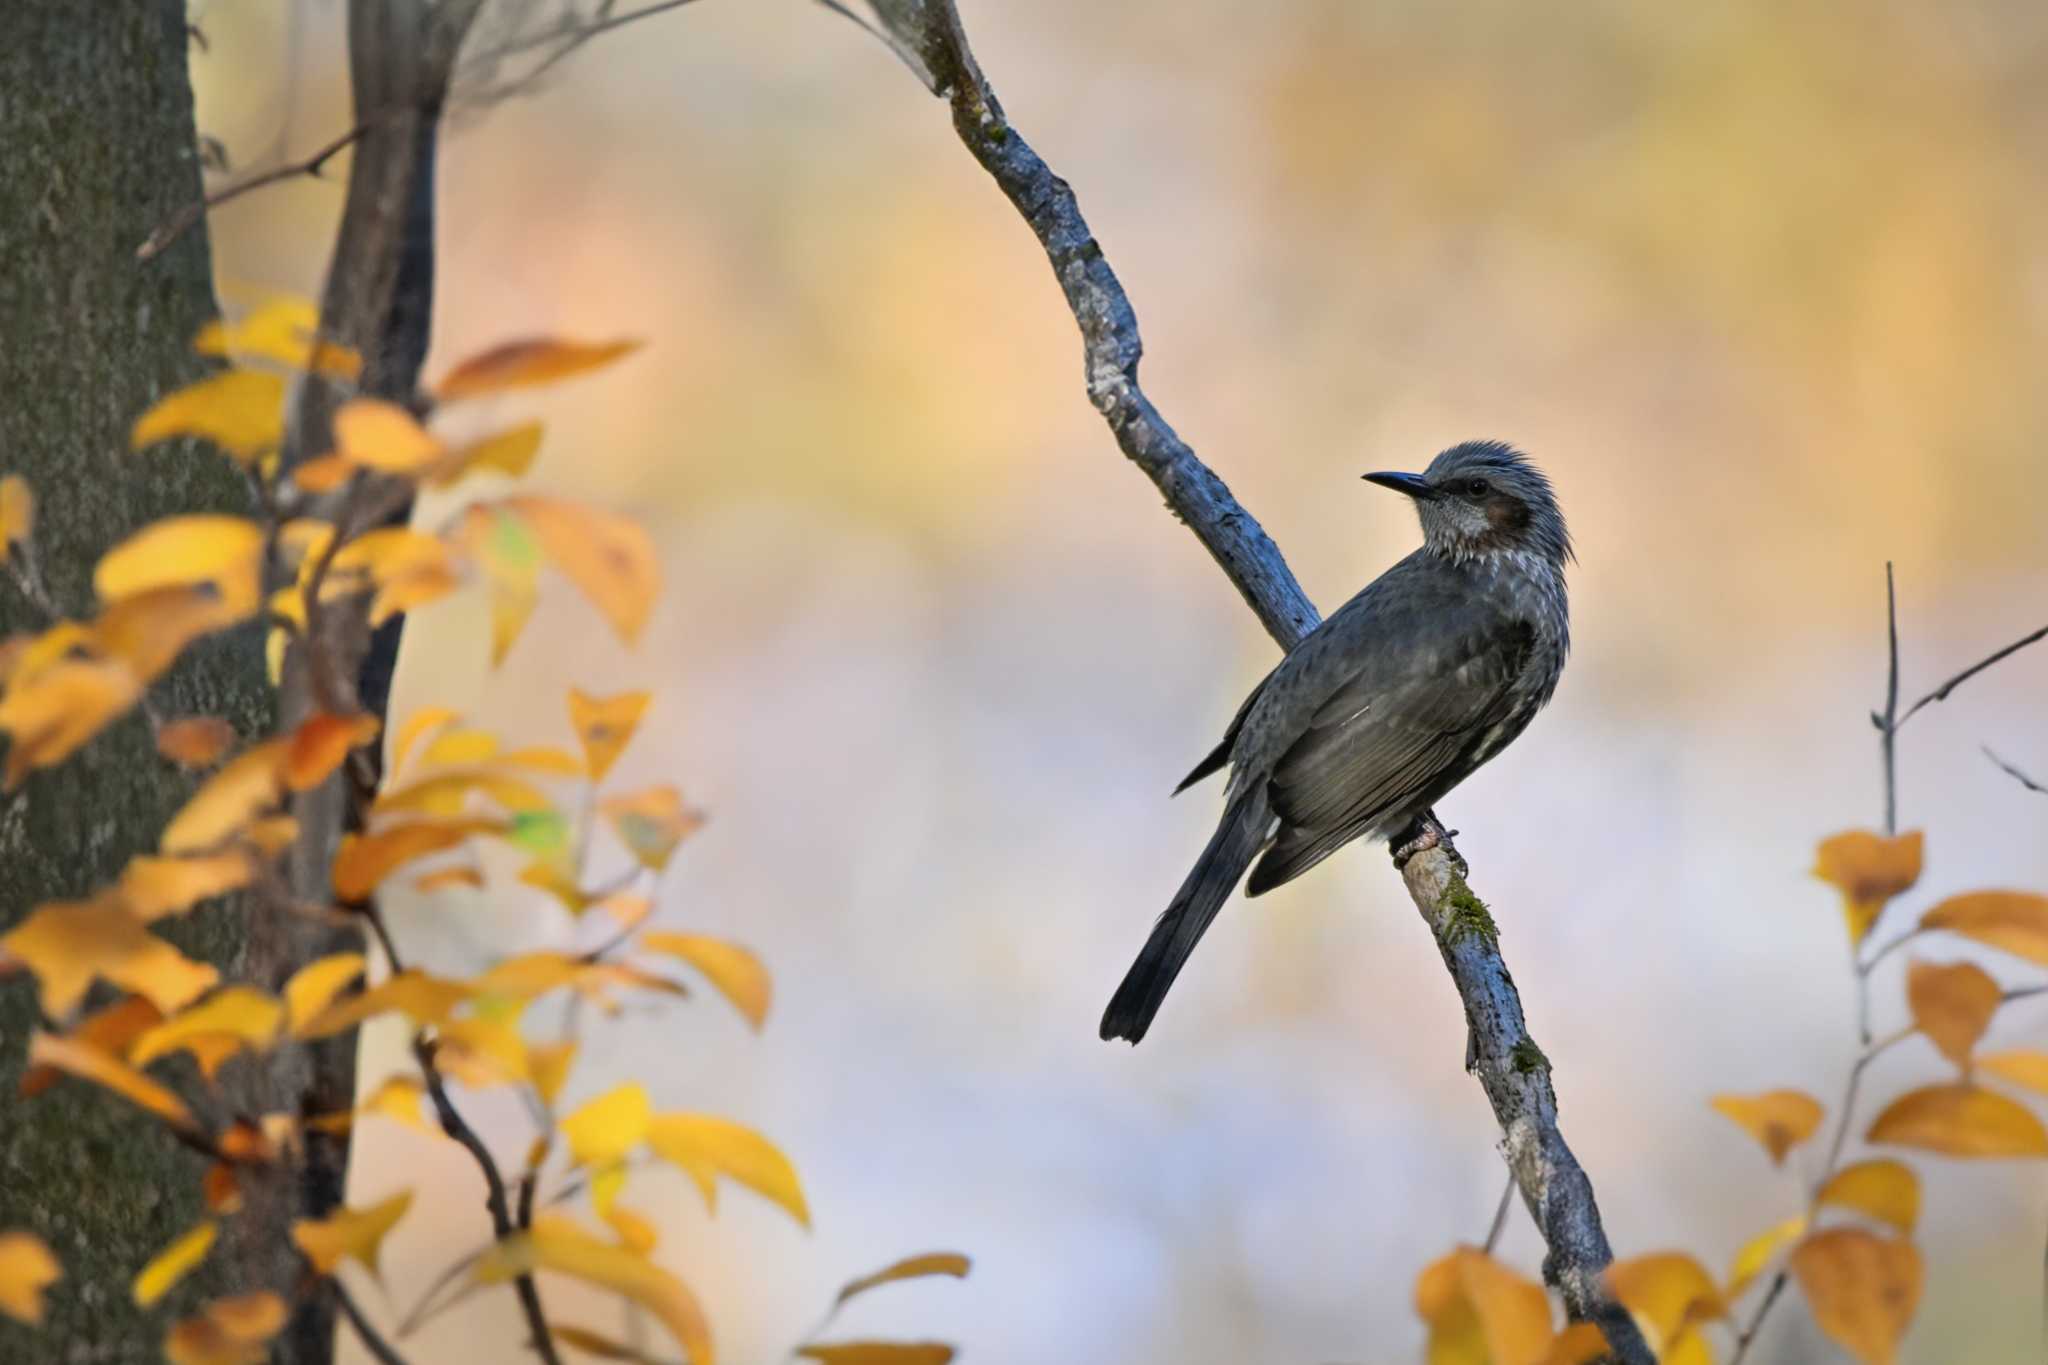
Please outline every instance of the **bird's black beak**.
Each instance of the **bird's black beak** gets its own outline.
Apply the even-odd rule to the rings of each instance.
[[[1420,502],[1435,500],[1440,496],[1439,491],[1418,475],[1394,472],[1376,472],[1363,475],[1364,479],[1375,484],[1404,494]]]

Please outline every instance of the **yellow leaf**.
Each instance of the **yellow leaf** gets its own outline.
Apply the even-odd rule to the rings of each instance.
[[[550,746],[534,746],[506,752],[497,761],[504,766],[522,768],[545,774],[569,777],[581,777],[586,775],[586,767],[582,759],[562,749]]]
[[[809,1227],[808,1209],[796,1171],[780,1150],[754,1130],[715,1116],[688,1113],[670,1113],[654,1116],[644,1135],[656,1154],[689,1174],[703,1193],[707,1206],[715,1212],[715,1176],[722,1174],[752,1189],[785,1209],[799,1224]]]
[[[1552,1340],[1549,1303],[1542,1287],[1513,1272],[1477,1249],[1461,1247],[1426,1267],[1416,1281],[1415,1308],[1430,1329],[1427,1357],[1432,1365],[1469,1361],[1476,1365],[1537,1365]]]
[[[359,471],[357,466],[339,453],[331,453],[303,461],[290,471],[291,481],[303,492],[317,494],[332,492],[342,486]]]
[[[1915,1089],[1892,1102],[1873,1123],[1867,1135],[1867,1141],[1916,1147],[1956,1157],[2007,1157],[2048,1155],[2048,1133],[2034,1113],[2004,1095],[1966,1083],[1955,1083]]]
[[[277,814],[258,818],[242,829],[237,836],[237,841],[268,857],[276,857],[294,842],[298,835],[298,823],[292,816]]]
[[[141,696],[142,683],[125,664],[86,660],[67,660],[38,673],[31,681],[10,686],[0,702],[0,730],[10,735],[4,783],[7,790],[17,788],[29,771],[63,761],[121,715]]]
[[[1727,1094],[1714,1096],[1710,1102],[1713,1108],[1745,1129],[1765,1147],[1775,1165],[1781,1165],[1788,1152],[1808,1139],[1818,1128],[1825,1114],[1823,1106],[1809,1095],[1795,1090],[1775,1090],[1752,1096]]]
[[[472,504],[450,536],[456,545],[482,566],[491,589],[494,668],[508,654],[537,603],[541,550],[535,535],[524,519],[502,505]]]
[[[172,1328],[165,1341],[165,1356],[170,1365],[261,1365],[271,1357],[266,1345],[283,1327],[289,1314],[282,1298],[267,1290],[214,1301],[200,1315],[183,1320]]]
[[[133,1281],[133,1299],[140,1308],[151,1308],[172,1287],[202,1261],[211,1249],[218,1234],[218,1225],[211,1220],[203,1220],[176,1239],[146,1265]]]
[[[602,781],[634,735],[652,694],[644,691],[624,693],[606,698],[592,697],[572,688],[569,694],[569,711],[573,726],[584,749],[588,771],[593,781]]]
[[[143,1066],[169,1052],[189,1045],[196,1037],[223,1036],[233,1041],[235,1050],[244,1045],[261,1049],[273,1043],[284,1020],[284,1005],[267,993],[248,986],[235,985],[224,988],[203,1002],[174,1015],[137,1038],[128,1058],[135,1066]]]
[[[296,970],[284,987],[287,1029],[296,1037],[301,1028],[327,1008],[338,994],[363,974],[367,960],[362,953],[341,952],[323,956]]]
[[[239,889],[251,882],[256,868],[247,854],[238,850],[186,857],[135,856],[124,869],[116,892],[130,914],[145,922],[182,912],[198,903]]]
[[[503,808],[514,813],[547,810],[553,805],[545,794],[528,783],[495,771],[485,769],[437,773],[380,796],[371,807],[374,814],[410,811],[446,816],[458,814],[464,807],[471,792],[481,793]]]
[[[528,1065],[530,1080],[545,1105],[553,1106],[566,1082],[577,1052],[578,1044],[572,1040],[553,1044],[532,1046],[528,1052]]]
[[[798,1348],[795,1353],[798,1357],[819,1362],[823,1365],[947,1365],[955,1357],[955,1349],[950,1345],[930,1342],[855,1341],[842,1343],[810,1344]]]
[[[443,1025],[456,1007],[472,996],[472,989],[464,983],[435,977],[417,969],[408,969],[357,995],[340,1000],[294,1030],[295,1036],[305,1041],[333,1035],[374,1016],[393,1011],[404,1012],[417,1026]]]
[[[705,818],[701,812],[684,806],[676,787],[662,786],[629,795],[607,799],[599,807],[600,814],[612,824],[620,840],[643,866],[658,872],[664,869],[680,842],[703,825]]]
[[[528,471],[540,447],[543,425],[536,421],[503,431],[462,448],[449,457],[445,465],[428,479],[429,486],[440,488],[450,486],[475,473],[490,472],[516,477],[522,476]]]
[[[608,897],[600,903],[598,908],[602,909],[621,930],[630,930],[646,919],[654,908],[650,897],[620,894]]]
[[[378,1260],[383,1240],[408,1211],[413,1195],[409,1189],[363,1210],[344,1208],[324,1220],[295,1220],[291,1231],[293,1240],[319,1274],[330,1274],[346,1259],[355,1258],[375,1277],[380,1276]]]
[[[534,862],[521,871],[518,878],[522,883],[550,893],[574,915],[580,916],[590,903],[590,898],[583,893],[567,870],[549,862]]]
[[[159,588],[208,584],[230,605],[251,609],[260,599],[260,569],[266,535],[263,525],[244,517],[196,514],[169,518],[150,524],[116,546],[100,560],[94,574],[95,591],[108,604]]]
[[[757,1031],[762,1027],[771,1001],[772,989],[768,973],[754,953],[726,941],[699,935],[655,931],[644,934],[640,943],[644,949],[676,957],[699,970],[739,1009]]]
[[[708,1324],[695,1298],[681,1282],[632,1250],[599,1241],[560,1216],[537,1218],[531,1231],[503,1239],[479,1258],[472,1273],[479,1283],[500,1283],[536,1268],[552,1270],[619,1293],[651,1312],[686,1350],[691,1365],[715,1365]]]
[[[1591,1365],[1608,1357],[1610,1353],[1607,1341],[1599,1326],[1591,1322],[1570,1323],[1552,1342],[1540,1365]],[[1668,1352],[1666,1365],[1680,1365]],[[1711,1360],[1705,1360],[1700,1365],[1712,1365]]]
[[[234,459],[249,465],[282,442],[286,382],[282,376],[257,370],[231,368],[164,396],[138,419],[131,430],[131,449],[138,450],[160,441],[183,435],[207,439]]]
[[[230,601],[212,586],[169,585],[132,594],[110,604],[93,623],[93,646],[100,656],[125,663],[140,681],[148,683],[163,675],[192,641],[236,624],[255,612],[254,596]]]
[[[423,1106],[425,1091],[423,1083],[418,1078],[407,1076],[393,1076],[387,1078],[362,1101],[358,1108],[360,1113],[382,1115],[423,1132],[439,1132],[427,1120]]]
[[[398,869],[418,859],[459,846],[476,834],[495,832],[503,828],[500,821],[477,818],[444,821],[415,821],[365,835],[345,835],[331,868],[335,894],[346,902],[361,902]]]
[[[481,873],[473,867],[454,866],[440,869],[416,878],[413,883],[416,890],[425,893],[437,891],[456,886],[480,890],[485,884]]]
[[[198,1130],[189,1110],[173,1091],[92,1044],[39,1032],[30,1039],[28,1059],[31,1065],[45,1066],[103,1086],[187,1133]]]
[[[421,763],[432,766],[472,766],[485,763],[497,756],[500,749],[498,737],[491,732],[472,728],[446,730],[437,736],[422,753]]]
[[[656,1228],[646,1219],[622,1206],[612,1205],[602,1216],[617,1235],[622,1246],[638,1255],[645,1256],[651,1253],[657,1244],[658,1236]]]
[[[357,466],[400,476],[416,475],[437,463],[446,452],[444,444],[421,427],[411,413],[399,405],[376,398],[354,398],[342,404],[334,413],[333,424],[338,453]]]
[[[636,350],[642,343],[634,339],[589,344],[553,338],[528,338],[502,344],[465,359],[446,375],[435,390],[435,397],[444,402],[506,390],[548,383],[608,364]]]
[[[1858,1229],[1836,1228],[1816,1233],[1792,1252],[1790,1266],[1819,1328],[1865,1365],[1893,1365],[1898,1343],[1914,1316],[1922,1289],[1923,1268],[1921,1255],[1911,1242],[1903,1238],[1882,1238]]]
[[[1953,932],[2039,964],[2048,965],[2048,896],[2014,891],[1981,891],[1946,898],[1922,915],[1921,927]]]
[[[146,998],[130,995],[87,1017],[67,1034],[71,1040],[116,1057],[123,1056],[136,1038],[161,1021],[164,1014]],[[20,1097],[29,1098],[46,1090],[60,1079],[63,1073],[53,1066],[32,1066],[24,1072],[19,1088]]]
[[[1672,1345],[1683,1330],[1708,1320],[1725,1317],[1727,1310],[1717,1285],[1702,1265],[1687,1253],[1655,1253],[1612,1263],[1602,1276],[1614,1298],[1644,1323],[1654,1348]]]
[[[55,1019],[65,1016],[78,1004],[96,976],[149,998],[160,1010],[176,1010],[213,985],[218,975],[213,967],[189,960],[163,939],[154,936],[111,895],[104,895],[95,901],[45,904],[0,939],[0,948],[26,964],[38,976],[43,1013]]]
[[[9,475],[0,479],[0,547],[10,554],[16,546],[26,543],[33,534],[35,506],[33,493],[26,481],[17,475]]]
[[[639,1365],[653,1365],[653,1359],[635,1348],[587,1328],[567,1324],[551,1323],[550,1330],[557,1340],[600,1359],[635,1362]]]
[[[1781,1250],[1804,1235],[1809,1221],[1803,1214],[1782,1221],[1745,1243],[1735,1256],[1729,1272],[1726,1298],[1732,1300],[1740,1296],[1770,1264]]]
[[[338,768],[353,749],[372,740],[379,732],[380,724],[375,716],[367,714],[335,715],[322,713],[310,717],[293,733],[283,768],[285,785],[292,791],[305,791],[317,786]]]
[[[390,770],[394,775],[404,768],[413,749],[426,735],[458,720],[461,714],[450,708],[430,706],[413,711],[397,733],[393,742]]]
[[[0,1312],[27,1324],[40,1324],[44,1312],[43,1291],[62,1277],[62,1266],[41,1240],[26,1231],[0,1232]]]
[[[441,1025],[436,1040],[435,1060],[440,1069],[463,1085],[476,1089],[525,1082],[529,1076],[525,1044],[516,1028],[501,1019],[476,1017],[449,1021]]]
[[[908,1279],[939,1275],[965,1278],[971,1269],[971,1259],[961,1253],[937,1252],[921,1254],[902,1259],[878,1271],[851,1281],[841,1288],[835,1302],[841,1304],[880,1285]]]
[[[1892,1159],[1874,1159],[1855,1163],[1840,1170],[1825,1183],[1814,1197],[1816,1205],[1852,1209],[1889,1224],[1901,1232],[1910,1234],[1916,1226],[1920,1203],[1920,1186],[1914,1172],[1902,1163]]]
[[[589,1193],[593,1209],[602,1217],[609,1214],[624,1189],[628,1173],[624,1161],[613,1161],[592,1170],[589,1179]]]
[[[2015,1049],[1980,1055],[1975,1059],[1976,1068],[2038,1093],[2048,1094],[2048,1052],[2026,1049]]]
[[[1968,1071],[1971,1053],[2002,1002],[2002,990],[1996,981],[1976,965],[1964,962],[1942,965],[1913,960],[1907,974],[1907,1000],[1916,1025],[1954,1065]]]
[[[221,844],[282,801],[282,770],[291,749],[289,736],[265,741],[242,752],[207,779],[167,825],[160,839],[160,851],[169,854],[199,853]]]
[[[1915,885],[1922,868],[1923,834],[1916,830],[1894,838],[1861,830],[1841,833],[1823,841],[1818,847],[1813,874],[1835,886],[1844,896],[1844,912],[1852,943],[1860,942],[1890,899]]]
[[[650,1100],[643,1086],[636,1082],[621,1085],[583,1105],[562,1120],[559,1128],[569,1144],[575,1163],[585,1165],[601,1165],[620,1160],[648,1139],[652,1114]]]
[[[360,374],[361,358],[353,350],[331,341],[316,341],[319,323],[317,306],[309,300],[281,296],[267,301],[236,321],[211,320],[201,328],[193,343],[195,351],[204,355],[258,357],[303,370],[311,370],[352,381]]]
[[[231,724],[217,717],[195,716],[168,722],[158,730],[155,737],[158,752],[167,759],[189,768],[209,767],[231,747],[237,736]]]
[[[660,589],[660,569],[650,536],[638,522],[580,504],[532,496],[518,496],[504,502],[526,522],[549,560],[585,594],[627,645],[636,642]]]
[[[580,957],[556,950],[539,950],[503,959],[473,982],[480,995],[532,999],[570,983],[589,965]]]

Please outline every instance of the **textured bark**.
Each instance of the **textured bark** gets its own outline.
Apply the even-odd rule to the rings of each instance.
[[[1044,249],[1083,337],[1087,390],[1122,450],[1158,487],[1173,512],[1196,534],[1283,650],[1290,649],[1321,620],[1269,536],[1152,406],[1137,378],[1142,351],[1134,310],[1079,209],[1073,193],[1010,124],[974,58],[951,0],[876,0],[885,40],[950,105],[957,136],[1024,218]],[[1612,1258],[1591,1186],[1560,1132],[1548,1061],[1528,1036],[1519,1000],[1485,908],[1465,883],[1463,862],[1447,839],[1410,859],[1403,872],[1413,899],[1438,941],[1470,1025],[1470,1067],[1480,1080],[1502,1128],[1504,1155],[1550,1250],[1543,1271],[1574,1319],[1598,1320],[1622,1365],[1653,1365],[1654,1357],[1630,1317],[1605,1292],[1599,1275]]]
[[[38,548],[60,608],[74,615],[90,611],[90,570],[101,553],[145,522],[181,510],[248,510],[242,480],[216,453],[186,443],[130,454],[128,426],[156,396],[203,373],[188,343],[213,310],[207,239],[202,227],[146,266],[134,260],[135,244],[201,192],[181,0],[9,0],[0,59],[0,357],[0,471],[25,475],[39,496]],[[136,1111],[87,1086],[68,1082],[29,1103],[15,1099],[26,1037],[38,1019],[32,980],[0,983],[0,1228],[26,1227],[47,1240],[65,1265],[41,1334],[0,1318],[0,1361],[159,1361],[165,1310],[146,1317],[133,1306],[127,1283],[144,1261],[197,1217],[199,1161]],[[20,793],[0,798],[0,925],[10,925],[44,900],[80,898],[115,877],[130,854],[146,849],[193,783],[155,755],[144,720],[132,715],[62,766],[34,775]],[[247,736],[268,729],[272,711],[258,636],[247,630],[199,647],[156,692],[165,712],[221,714]],[[240,939],[239,914],[206,912],[171,930],[187,950],[233,972]],[[11,585],[0,585],[0,634],[42,624]],[[223,1269],[212,1265],[173,1293],[172,1309],[220,1287]]]

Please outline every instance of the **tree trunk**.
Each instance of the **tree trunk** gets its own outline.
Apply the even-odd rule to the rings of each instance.
[[[189,342],[214,309],[204,223],[144,266],[133,253],[160,222],[201,195],[182,0],[79,4],[72,0],[10,0],[0,58],[0,137],[8,172],[0,178],[0,471],[24,475],[38,496],[37,546],[60,611],[89,615],[91,570],[100,554],[145,522],[182,510],[248,510],[241,478],[218,454],[188,442],[131,454],[127,429],[156,396],[203,373]],[[199,1158],[173,1143],[158,1125],[96,1090],[70,1082],[28,1103],[15,1099],[27,1034],[38,1024],[33,984],[22,978],[0,985],[0,1228],[23,1227],[45,1238],[65,1265],[41,1335],[0,1318],[0,1360],[159,1361],[167,1311],[142,1315],[126,1290],[137,1268],[198,1216]],[[154,753],[146,721],[133,714],[62,766],[40,772],[0,804],[0,925],[11,925],[42,901],[81,898],[114,878],[131,854],[147,849],[194,783]],[[267,731],[274,707],[253,627],[196,647],[155,693],[166,714],[219,714],[247,737]],[[171,931],[183,947],[232,973],[241,949],[240,913],[210,910]],[[0,634],[35,629],[45,623],[10,585],[0,585]],[[172,1294],[172,1310],[222,1289],[220,1269],[204,1269]]]

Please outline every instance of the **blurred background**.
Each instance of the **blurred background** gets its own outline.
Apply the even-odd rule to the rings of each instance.
[[[635,512],[657,537],[669,585],[647,637],[628,652],[558,579],[517,650],[491,675],[480,600],[431,607],[409,624],[394,717],[431,698],[536,742],[568,742],[564,692],[652,688],[656,704],[613,789],[673,778],[714,817],[669,874],[657,923],[744,940],[776,973],[777,1006],[758,1039],[716,999],[629,1015],[590,1034],[577,1093],[641,1076],[661,1106],[727,1113],[774,1136],[804,1175],[815,1230],[734,1189],[713,1220],[682,1178],[636,1177],[632,1202],[662,1225],[661,1259],[706,1298],[727,1361],[780,1360],[847,1278],[914,1250],[972,1252],[973,1278],[896,1287],[855,1304],[839,1334],[944,1338],[978,1365],[1418,1359],[1411,1285],[1427,1260],[1484,1234],[1504,1177],[1454,992],[1384,855],[1359,849],[1218,922],[1141,1050],[1096,1041],[1098,1011],[1212,827],[1215,792],[1165,799],[1276,654],[1223,576],[1116,449],[1085,399],[1075,327],[1026,228],[954,140],[943,108],[867,35],[806,0],[706,0],[591,43],[518,98],[471,102],[445,144],[434,372],[510,335],[642,336],[648,349],[612,370],[466,420],[548,419],[535,485]],[[1553,473],[1578,543],[1574,659],[1550,713],[1444,807],[1487,897],[1618,1252],[1685,1247],[1718,1269],[1749,1235],[1798,1210],[1801,1184],[1706,1106],[1709,1093],[1800,1086],[1835,1104],[1854,1050],[1854,999],[1836,896],[1806,873],[1819,837],[1882,817],[1872,706],[1883,701],[1884,561],[1896,560],[1908,695],[2047,619],[2048,9],[2016,0],[1851,5],[1161,0],[963,0],[970,35],[1015,124],[1073,185],[1143,320],[1150,394],[1274,536],[1326,611],[1418,542],[1411,509],[1357,479],[1475,436],[1513,439]],[[2048,775],[2047,651],[2020,655],[1915,719],[1900,741],[1900,822],[1927,831],[1927,875],[1894,915],[1977,886],[2048,888],[2048,803],[1995,770],[1979,744]],[[2038,1359],[2048,1189],[2038,1165],[1923,1160],[1930,1280],[1908,1361]],[[211,0],[197,7],[199,121],[243,172],[307,153],[350,125],[336,0]],[[379,1120],[359,1133],[354,1198],[417,1186],[426,1202],[386,1248],[385,1276],[400,1304],[484,1234],[473,1168],[450,1146]],[[316,289],[341,201],[340,171],[240,198],[212,220],[223,297]],[[400,935],[448,971],[567,932],[522,894],[405,908]],[[509,1297],[482,1296],[413,1339],[424,1361],[510,1360],[521,1338]],[[1822,1358],[1802,1309],[1784,1304],[1752,1361]],[[1874,1069],[1872,1102],[1942,1072],[1919,1040]],[[2048,1041],[2048,1005],[2002,1015],[1995,1040]],[[509,1155],[531,1136],[515,1109],[475,1101]],[[614,1308],[554,1285],[562,1317],[614,1328]],[[1518,1210],[1504,1252],[1533,1275],[1541,1245]],[[1903,1017],[1896,958],[1875,984],[1881,1027]],[[365,1086],[400,1062],[396,1037],[370,1038]]]

